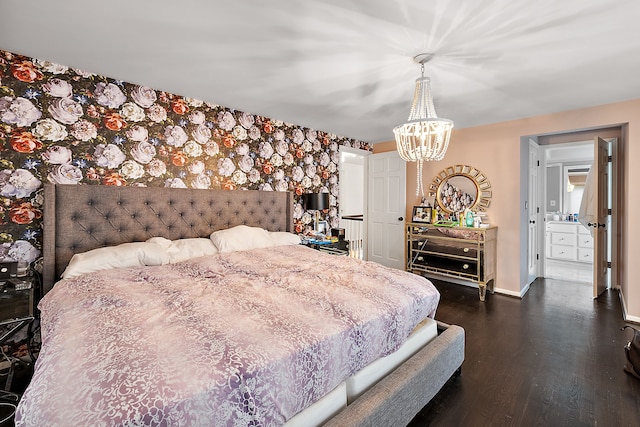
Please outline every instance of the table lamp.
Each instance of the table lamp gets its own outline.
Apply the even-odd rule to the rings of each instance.
[[[329,208],[329,193],[306,193],[301,196],[306,210],[311,211],[315,211],[314,216],[314,231],[318,231],[318,221],[319,211],[325,210]]]

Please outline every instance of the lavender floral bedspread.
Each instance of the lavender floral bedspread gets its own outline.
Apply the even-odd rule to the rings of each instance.
[[[433,317],[440,298],[431,282],[417,275],[350,258],[326,254],[298,245],[221,254],[170,265],[103,271],[61,281],[41,300],[43,345],[32,382],[22,397],[16,416],[16,426],[278,426],[335,387],[346,378],[374,360],[397,349],[417,323],[427,316]]]

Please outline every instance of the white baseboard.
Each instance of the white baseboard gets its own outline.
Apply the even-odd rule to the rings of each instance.
[[[640,323],[640,317],[628,315],[626,306],[625,301],[622,290],[621,288],[618,288],[618,292],[622,308],[623,319],[628,322],[636,323]]]
[[[421,273],[426,277],[458,284],[478,289],[478,285],[477,283],[461,279],[424,272],[426,273]],[[509,290],[501,288],[494,288],[494,292],[500,294],[506,295],[522,299],[523,297],[529,289],[530,285],[526,285],[526,287],[519,292]]]

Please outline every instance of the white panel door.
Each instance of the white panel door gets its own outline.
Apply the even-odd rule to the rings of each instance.
[[[401,269],[405,269],[404,252],[404,217],[406,209],[405,187],[406,183],[406,164],[399,156],[397,152],[392,151],[369,156],[369,186],[367,220],[367,259],[391,267]]]
[[[527,206],[528,210],[528,252],[527,256],[528,264],[528,284],[532,283],[537,277],[539,273],[539,243],[538,239],[539,233],[539,192],[538,188],[539,178],[538,172],[540,168],[539,159],[539,145],[530,139],[529,146],[529,181],[528,202]]]
[[[609,166],[608,153],[608,142],[596,136],[594,147],[594,162],[592,167],[594,168],[593,199],[595,202],[596,219],[594,223],[588,224],[594,229],[593,288],[593,297],[596,298],[606,290],[608,282],[608,276],[609,272],[608,263],[607,226],[609,225],[608,204],[608,170]]]

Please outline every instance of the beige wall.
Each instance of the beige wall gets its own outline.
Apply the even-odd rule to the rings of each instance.
[[[454,164],[469,164],[484,172],[492,184],[492,198],[488,213],[490,222],[499,227],[498,242],[498,270],[496,287],[512,294],[519,294],[526,285],[521,278],[521,253],[526,250],[526,242],[522,241],[520,225],[520,176],[520,137],[623,125],[622,141],[624,154],[622,185],[624,191],[621,217],[620,256],[618,262],[621,270],[620,283],[627,319],[640,322],[640,273],[629,267],[640,260],[640,227],[631,223],[640,211],[640,191],[634,189],[633,183],[640,183],[640,126],[640,99],[630,101],[476,127],[454,130],[449,148],[443,161],[435,163],[424,163],[424,185],[427,189],[433,176],[445,167]],[[407,211],[420,200],[415,195],[415,183],[416,171],[414,162],[407,165]],[[374,153],[395,150],[395,143],[391,141],[374,145]]]

